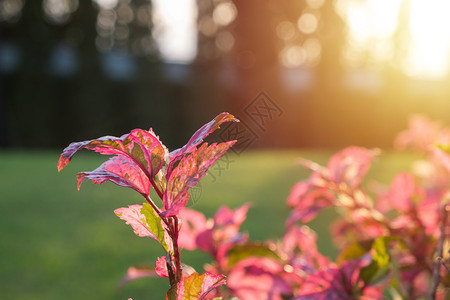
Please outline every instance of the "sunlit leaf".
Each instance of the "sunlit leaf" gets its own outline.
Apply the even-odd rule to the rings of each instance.
[[[203,126],[198,130],[194,134],[190,139],[187,144],[180,148],[173,151],[169,153],[170,161],[170,165],[168,169],[167,175],[169,176],[174,169],[179,160],[187,154],[191,153],[208,135],[219,128],[222,123],[230,121],[239,122],[239,120],[229,113],[223,112],[217,116],[211,121]]]
[[[411,174],[407,173],[401,173],[397,174],[392,183],[389,195],[390,202],[393,207],[400,211],[405,212],[410,211],[413,207],[413,202],[414,198],[418,197],[423,196],[424,193],[420,187],[416,183],[414,178]]]
[[[358,188],[369,169],[374,157],[378,154],[379,150],[370,150],[365,148],[352,146],[344,149],[332,156],[329,161],[327,166],[329,179],[336,183],[344,182],[353,188]]]
[[[353,243],[344,248],[340,253],[336,260],[337,264],[341,264],[346,261],[350,260],[357,259],[368,253],[370,249],[373,242],[372,240],[368,240],[370,241],[366,241]]]
[[[93,171],[89,172],[82,172],[77,174],[78,184],[78,190],[82,182],[86,179],[90,180],[97,185],[106,181],[110,181],[120,186],[132,188],[144,196],[148,195],[151,185],[148,178],[141,169],[124,157],[116,156],[111,158]]]
[[[158,258],[156,262],[156,266],[155,270],[158,275],[162,277],[169,277],[169,272],[168,268],[169,268],[167,261],[167,257],[165,256]],[[172,264],[171,268],[171,273],[175,274],[173,264]]]
[[[148,226],[155,237],[160,243],[167,252],[169,252],[170,238],[168,234],[163,225],[163,222],[161,218],[155,211],[148,203],[144,203],[141,212],[145,217],[145,220]]]
[[[292,226],[296,222],[300,221],[305,223],[310,221],[315,218],[320,211],[324,208],[332,205],[335,198],[333,194],[329,189],[302,182],[296,184],[292,189],[289,197],[288,198],[288,204],[294,205],[294,209],[291,214],[288,220],[288,226]]]
[[[176,215],[186,204],[189,197],[188,190],[195,186],[206,173],[206,172],[211,165],[226,153],[226,151],[237,141],[230,141],[218,144],[214,143],[209,146],[205,143],[189,155],[181,159],[180,162],[169,177],[166,190],[163,199],[165,211],[160,214],[165,217]]]
[[[181,221],[180,232],[178,242],[179,247],[189,250],[195,250],[197,247],[197,235],[207,229],[207,221],[205,216],[201,213],[191,209],[184,208],[179,212],[178,217]]]
[[[107,136],[87,141],[72,143],[66,148],[63,150],[58,163],[58,170],[61,170],[68,164],[75,153],[84,148],[89,150],[93,150],[104,155],[115,155],[124,156],[129,160],[133,162],[143,170],[147,174],[152,178],[161,168],[164,161],[164,154],[165,148],[152,131],[147,131],[139,129],[135,129],[128,134],[123,135],[119,138],[111,136]]]
[[[382,294],[380,289],[370,286],[366,286],[361,280],[359,274],[362,266],[367,265],[366,260],[349,260],[351,261],[346,261],[339,267],[332,266],[326,269],[319,270],[316,272],[309,274],[305,281],[301,286],[297,297],[293,298],[296,300],[313,300],[317,299],[321,300],[334,299],[344,300],[356,299],[375,300],[382,299]]]
[[[150,277],[157,277],[157,273],[154,266],[152,266],[145,264],[140,264],[142,265],[138,265],[129,267],[126,274],[119,284],[119,288],[123,288],[128,282],[141,278]]]
[[[169,238],[164,230],[162,221],[160,217],[154,213],[151,213],[152,208],[146,203],[143,205],[131,205],[128,207],[119,208],[114,211],[117,216],[123,220],[125,220],[127,224],[131,225],[133,229],[135,234],[141,237],[149,237],[154,239],[158,241],[162,246],[166,252],[170,251],[168,242]]]
[[[361,269],[360,274],[361,279],[368,285],[372,285],[376,284],[385,278],[390,272],[390,267],[389,263],[391,258],[388,252],[389,245],[393,242],[400,240],[396,237],[390,236],[386,236],[377,238],[373,243],[371,249],[372,258],[372,262],[368,265]]]
[[[218,287],[226,283],[224,275],[215,275],[207,272],[203,274],[193,273],[189,276],[184,278],[178,283],[177,300],[200,300],[205,298],[209,292]]]
[[[450,145],[446,144],[447,145],[437,145],[436,147],[432,147],[431,150],[434,155],[438,160],[445,168],[449,173],[450,171]]]

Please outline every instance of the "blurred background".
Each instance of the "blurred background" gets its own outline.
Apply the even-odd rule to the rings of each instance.
[[[406,127],[410,115],[420,113],[448,123],[450,119],[450,0],[78,0],[0,0],[0,212],[0,299],[163,299],[169,284],[162,278],[136,280],[121,290],[116,288],[129,265],[152,263],[163,254],[156,243],[136,237],[128,226],[113,214],[114,209],[143,201],[135,192],[106,183],[99,186],[84,184],[80,192],[76,191],[76,172],[94,170],[106,158],[90,153],[82,153],[60,174],[56,169],[59,153],[71,142],[111,135],[119,136],[135,128],[153,128],[170,150],[182,146],[194,131],[224,110],[241,118],[242,123],[224,124],[213,140],[239,139],[229,154],[215,164],[201,182],[189,206],[211,217],[222,204],[234,209],[246,202],[254,203],[242,228],[254,240],[276,239],[282,235],[289,210],[284,204],[293,184],[309,176],[309,172],[294,163],[299,155],[325,165],[333,150],[351,145],[391,148],[395,135]],[[387,186],[396,172],[409,170],[409,163],[418,156],[388,151],[373,165],[369,178]],[[326,210],[310,226],[317,231],[320,252],[333,257],[337,252],[330,241],[329,226],[336,213]],[[182,251],[183,262],[201,271],[203,264],[210,261],[205,253]]]
[[[72,141],[98,137],[107,134],[120,135],[134,128],[153,128],[172,147],[181,145],[195,129],[223,111],[238,115],[256,138],[249,147],[340,147],[351,144],[370,146],[389,147],[396,132],[403,128],[411,113],[421,113],[444,121],[450,118],[449,52],[450,36],[449,2],[445,0],[266,0],[151,0],[0,0],[0,147],[62,148]]]

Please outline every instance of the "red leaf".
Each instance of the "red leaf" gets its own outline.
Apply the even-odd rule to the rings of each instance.
[[[336,183],[347,183],[352,188],[358,188],[369,169],[372,160],[377,153],[377,151],[353,146],[344,149],[331,157],[327,165],[329,179]]]
[[[194,151],[189,155],[181,159],[180,162],[170,175],[165,193],[164,192],[163,200],[165,211],[161,213],[161,216],[166,217],[178,214],[179,210],[186,206],[187,201],[189,198],[188,190],[197,184],[212,164],[226,153],[226,151],[237,141],[230,141],[224,143],[216,144],[216,143],[209,145],[205,143],[199,148]]]
[[[413,198],[415,197],[422,196],[422,192],[418,186],[416,185],[414,177],[408,173],[399,173],[394,179],[391,185],[391,188],[389,193],[389,197],[391,205],[396,209],[403,212],[406,212],[412,209],[413,205]]]
[[[234,229],[233,232],[237,233],[241,224],[244,222],[247,216],[248,209],[250,208],[251,204],[247,203],[234,210],[232,210],[225,206],[221,206],[216,213],[214,217],[214,222],[215,226],[227,226],[231,225]]]
[[[104,155],[117,155],[124,156],[141,168],[145,173],[152,177],[161,169],[167,151],[164,145],[159,140],[151,130],[147,131],[139,129],[135,129],[128,134],[123,135],[119,138],[111,136],[107,136],[92,140],[73,143],[63,150],[58,163],[58,171],[62,170],[70,161],[74,154],[83,148],[96,151]]]
[[[247,241],[249,235],[240,233],[239,230],[240,226],[245,219],[250,204],[245,204],[235,210],[231,210],[223,205],[216,213],[213,219],[209,219],[207,223],[209,226],[197,234],[196,239],[196,243],[197,247],[211,255],[217,262],[220,265],[224,268],[228,263],[228,250],[232,248],[233,246],[241,244]]]
[[[116,156],[111,158],[93,171],[89,172],[84,172],[77,174],[78,182],[78,190],[84,179],[88,179],[96,184],[100,184],[106,181],[110,181],[120,186],[129,187],[146,196],[149,192],[151,184],[148,178],[141,169],[137,167],[134,163],[121,156]]]
[[[306,280],[301,286],[297,297],[293,298],[296,300],[331,299],[341,300],[353,300],[358,294],[358,299],[374,300],[381,299],[382,294],[379,288],[365,286],[359,276],[360,269],[366,265],[367,265],[368,261],[362,260],[345,261],[340,267],[331,267],[327,269],[323,269],[317,272],[309,274],[308,278]]]
[[[324,208],[332,205],[334,200],[333,193],[326,188],[302,183],[299,183],[294,186],[288,199],[288,203],[296,205],[289,218],[287,225],[290,226],[296,222],[300,221],[306,223],[310,221],[315,218],[318,213]]]
[[[143,265],[132,266],[128,268],[126,275],[124,277],[119,284],[119,288],[121,288],[127,284],[129,282],[140,278],[151,277],[157,277],[157,272],[155,272],[155,268],[151,266],[143,264]]]
[[[283,238],[282,244],[283,250],[288,256],[290,258],[295,261],[299,249],[301,254],[302,268],[318,269],[322,269],[326,267],[329,263],[328,259],[319,253],[317,247],[317,237],[314,231],[307,226],[293,226],[288,229]]]
[[[156,267],[155,270],[158,275],[162,277],[169,277],[168,267],[167,263],[167,259],[164,255],[163,257],[157,259],[156,263]],[[172,264],[172,273],[175,274],[174,269]]]
[[[169,156],[170,160],[170,164],[167,172],[167,176],[169,176],[173,170],[176,163],[182,159],[185,155],[190,153],[195,150],[197,145],[198,145],[211,133],[219,128],[222,123],[230,121],[239,122],[239,120],[229,113],[223,112],[217,116],[211,121],[203,126],[198,130],[194,134],[190,139],[186,145],[181,148],[175,150],[170,152]]]
[[[197,247],[196,239],[199,233],[203,232],[207,229],[206,220],[205,216],[201,213],[190,209],[184,208],[179,212],[178,216],[181,221],[181,227],[178,241],[178,245],[183,248],[189,250],[195,250]]]
[[[240,299],[260,299],[281,300],[283,295],[289,295],[293,292],[291,288],[284,279],[280,276],[283,271],[283,265],[273,259],[265,257],[249,257],[242,260],[234,266],[229,275],[228,278],[227,286],[231,289],[234,296]]]

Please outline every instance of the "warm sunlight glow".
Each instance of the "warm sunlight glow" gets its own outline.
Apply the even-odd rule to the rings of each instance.
[[[350,0],[337,0],[336,5],[338,12],[344,19],[348,26],[348,45],[344,55],[347,62],[353,66],[358,66],[364,63],[391,62],[395,65],[401,66],[405,73],[415,78],[437,79],[447,75],[449,67],[450,39],[450,19],[448,15],[450,8],[450,0],[432,0],[428,1],[418,0],[368,0],[364,1]],[[393,61],[394,52],[400,41],[407,53],[398,56],[397,61]],[[402,14],[407,17],[401,19]],[[394,38],[400,38],[396,42]]]
[[[345,58],[350,65],[358,66],[358,63],[365,59],[370,63],[380,61],[386,61],[392,58],[394,43],[392,37],[397,28],[399,10],[402,0],[369,0],[365,1],[347,0],[341,0],[337,2],[338,13],[343,17],[347,24],[348,28],[348,46],[345,50]]]
[[[154,35],[162,55],[166,61],[181,63],[189,63],[195,58],[197,51],[197,5],[195,0],[152,0],[153,8]]]
[[[431,1],[411,0],[410,7],[410,24],[409,22],[411,37],[410,52],[404,66],[407,73],[415,77],[438,78],[448,75],[449,64],[450,42],[450,19],[448,16],[450,9],[450,1],[446,0],[435,0]]]

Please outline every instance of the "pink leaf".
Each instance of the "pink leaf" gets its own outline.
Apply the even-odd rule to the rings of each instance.
[[[239,229],[243,221],[245,220],[247,212],[250,206],[251,205],[247,203],[236,209],[232,210],[224,206],[220,207],[212,220],[207,220],[212,222],[212,226],[197,234],[196,241],[197,246],[202,250],[209,253],[220,263],[222,263],[221,259],[225,257],[226,251],[233,246],[246,240],[247,236],[239,233]]]
[[[162,167],[164,160],[166,149],[152,131],[147,131],[139,129],[135,129],[128,134],[123,135],[119,138],[111,136],[107,136],[92,140],[80,142],[72,143],[66,148],[64,150],[60,157],[58,164],[58,170],[61,170],[68,164],[75,153],[84,148],[98,152],[104,155],[117,155],[124,156],[141,168],[149,177],[153,177]]]
[[[207,272],[203,274],[193,273],[189,276],[182,279],[178,284],[177,296],[177,300],[198,300],[207,299],[208,294],[214,289],[226,283],[225,276],[221,275],[215,275]]]
[[[296,222],[300,221],[305,223],[310,221],[315,218],[318,213],[324,208],[332,205],[334,200],[333,193],[326,188],[316,186],[312,185],[305,186],[304,184],[297,184],[291,192],[291,194],[288,198],[289,203],[296,204],[287,222],[287,226],[290,226]]]
[[[161,213],[162,218],[178,214],[179,210],[186,206],[187,201],[189,198],[188,190],[196,185],[205,174],[208,169],[212,164],[226,153],[226,151],[237,141],[230,141],[228,142],[218,144],[214,143],[209,146],[205,143],[200,147],[187,156],[182,158],[177,166],[170,175],[163,198],[164,208],[167,210]]]
[[[290,207],[294,207],[300,204],[301,199],[305,197],[308,193],[310,191],[311,185],[307,182],[303,182],[303,181],[295,184],[292,188],[290,194],[287,199],[287,203]]]
[[[251,205],[248,202],[240,207],[234,210],[232,210],[225,206],[221,206],[216,213],[214,217],[214,222],[216,225],[220,225],[222,226],[227,225],[231,225],[237,229],[245,220],[247,216],[248,209],[249,209]]]
[[[409,128],[399,133],[396,138],[394,144],[395,148],[401,150],[406,149],[421,150],[425,150],[438,138],[441,128],[440,124],[436,123],[421,115],[415,115],[410,118],[408,126]]]
[[[377,151],[352,146],[345,149],[332,156],[328,163],[327,167],[330,180],[336,183],[347,183],[352,188],[358,188],[369,169],[372,160],[377,153]]]
[[[413,208],[413,198],[415,197],[422,196],[419,187],[416,185],[414,177],[408,173],[399,173],[394,179],[391,185],[389,196],[390,202],[393,207],[403,212],[407,212]]]
[[[283,238],[282,245],[284,252],[291,258],[294,260],[299,250],[301,254],[302,268],[317,269],[322,269],[328,266],[329,262],[327,258],[323,256],[318,252],[317,245],[317,237],[314,231],[313,231],[307,226],[293,226],[288,229]]]
[[[292,293],[291,289],[285,281],[281,277],[283,270],[283,266],[278,262],[270,258],[262,257],[250,257],[240,261],[237,265],[234,266],[229,275],[227,286],[231,289],[234,296],[240,299],[259,299],[282,300],[282,295],[288,295]]]
[[[177,149],[169,153],[170,163],[167,174],[169,176],[173,169],[175,164],[187,154],[191,153],[203,140],[205,138],[212,132],[218,129],[222,123],[230,121],[239,122],[239,120],[229,113],[223,112],[217,116],[211,121],[203,126],[198,130],[194,134],[190,139],[186,145],[181,148]]]
[[[197,247],[197,243],[196,241],[198,234],[206,230],[206,220],[205,216],[201,213],[190,209],[184,208],[179,212],[178,216],[181,221],[181,227],[178,241],[178,245],[183,248],[189,250],[195,250]]]
[[[165,229],[165,225],[160,218],[153,210],[148,204],[144,203],[144,205],[131,205],[127,208],[125,207],[117,209],[114,211],[117,216],[123,220],[125,220],[127,224],[131,225],[133,229],[135,234],[141,237],[149,237],[158,241],[167,252],[171,252],[171,245],[170,238],[167,233]]]
[[[162,277],[169,277],[168,267],[167,263],[167,259],[164,255],[163,257],[157,259],[156,266],[155,270],[158,275]],[[173,267],[172,269],[172,273],[176,273],[173,271]]]
[[[445,151],[441,148],[440,147],[432,146],[431,149],[432,153],[437,159],[444,167],[449,173],[450,171],[450,156],[449,151]]]
[[[307,300],[320,299],[324,300],[328,299],[345,300],[352,300],[358,295],[358,299],[374,300],[383,298],[380,289],[366,286],[359,277],[359,272],[368,262],[364,260],[354,260],[352,261],[346,261],[339,267],[331,267],[327,269],[323,269],[317,272],[309,274],[308,278],[306,280],[301,286],[297,297],[293,298],[296,300]]]
[[[155,277],[157,276],[157,272],[155,272],[155,268],[151,266],[147,265],[139,265],[137,266],[133,266],[129,267],[126,274],[119,284],[119,288],[123,288],[128,282],[141,278],[150,277]]]
[[[144,196],[148,195],[150,188],[150,182],[148,178],[141,169],[127,159],[121,156],[116,156],[111,158],[93,171],[89,172],[82,172],[77,175],[78,181],[78,190],[84,179],[88,179],[97,185],[106,181],[110,181],[120,186],[129,187],[135,190]]]
[[[156,239],[155,235],[151,231],[146,224],[145,217],[141,212],[143,205],[131,205],[127,208],[125,207],[116,209],[114,212],[120,219],[125,220],[127,224],[131,225],[133,229],[135,234],[141,237],[150,237]]]

